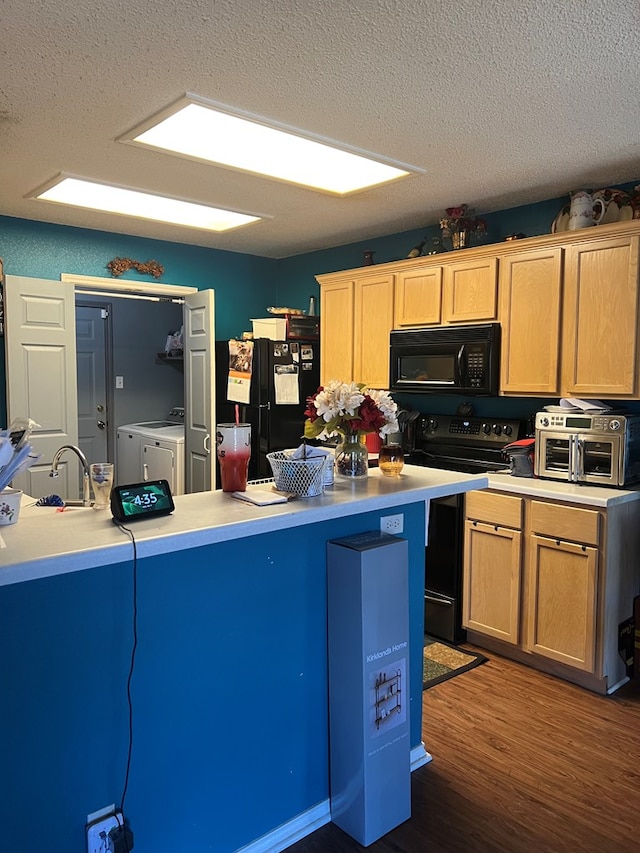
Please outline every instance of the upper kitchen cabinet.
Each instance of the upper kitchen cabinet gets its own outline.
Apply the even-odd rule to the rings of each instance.
[[[354,381],[365,383],[368,387],[386,389],[389,385],[389,354],[390,332],[393,327],[394,293],[394,275],[385,273],[355,281],[354,355]]]
[[[443,324],[496,321],[497,317],[498,303],[498,258],[485,256],[471,257],[444,266]]]
[[[549,235],[527,241],[532,248],[506,251],[499,259],[500,321],[502,325],[501,394],[609,398],[637,398],[640,392],[638,330],[638,222],[627,222],[568,233]]]
[[[393,324],[394,298],[394,274],[372,270],[357,276],[329,275],[317,277],[320,287],[321,325],[321,383],[325,384],[332,379],[361,382],[372,388],[387,388],[389,381],[389,337]]]
[[[506,394],[525,394],[534,393],[540,396],[555,396],[559,390],[559,375],[562,281],[562,250],[559,246],[512,253],[500,260],[499,290],[500,294],[500,318],[502,326],[501,371],[500,390]]]
[[[502,330],[500,394],[539,397],[569,396],[611,399],[640,398],[639,285],[638,259],[640,238],[640,220],[633,220],[472,248],[316,277],[321,287],[322,381],[342,377],[384,388],[388,384],[389,330],[411,327],[501,322]]]
[[[579,242],[566,247],[564,294],[564,320],[562,338],[562,391],[565,396],[609,398],[639,396],[638,362],[638,252],[640,236],[625,235]]]
[[[442,321],[442,293],[443,269],[441,265],[433,264],[429,266],[421,265],[417,267],[399,271],[396,276],[395,293],[395,329],[409,326],[439,325]]]
[[[454,262],[443,261],[447,256],[440,255],[410,262],[411,266],[401,261],[396,274],[394,328],[463,323],[489,322],[497,319],[498,298],[497,273],[497,259],[487,255],[486,251],[480,256],[473,250],[464,250],[465,257]]]
[[[320,307],[321,318],[320,329],[320,382],[324,385],[332,379],[353,380],[354,289],[355,282],[349,279],[325,280],[329,277],[318,277],[321,286]]]

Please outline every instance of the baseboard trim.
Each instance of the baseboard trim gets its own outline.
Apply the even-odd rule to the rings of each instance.
[[[251,843],[239,849],[234,853],[280,853],[295,843],[331,821],[330,808],[330,800],[327,799]],[[433,758],[425,749],[424,742],[412,748],[410,755],[410,768],[412,772],[430,762]]]
[[[247,845],[239,849],[234,853],[279,853],[316,830],[330,821],[330,801],[327,799],[297,816]]]
[[[432,761],[432,755],[427,751],[423,742],[420,745],[411,749],[410,760],[410,767],[412,773],[419,768]]]

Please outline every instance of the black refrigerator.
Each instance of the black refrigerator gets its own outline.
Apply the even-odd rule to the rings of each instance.
[[[306,399],[318,390],[320,378],[319,340],[301,340],[275,341],[264,338],[254,339],[249,404],[239,403],[241,421],[251,425],[252,450],[248,476],[250,480],[272,477],[273,473],[265,454],[273,451],[294,448],[300,445],[304,431]],[[216,341],[216,419],[218,423],[233,422],[235,418],[235,403],[227,398],[229,367],[229,341]],[[281,402],[295,398],[296,402]]]

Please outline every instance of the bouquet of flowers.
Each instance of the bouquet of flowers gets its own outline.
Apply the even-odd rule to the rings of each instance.
[[[447,217],[440,220],[441,233],[443,241],[447,241],[454,249],[467,247],[471,236],[478,241],[486,234],[486,222],[482,219],[475,216],[475,210],[470,208],[465,203],[456,207],[446,209]]]
[[[399,431],[397,416],[397,405],[385,391],[367,389],[366,385],[361,383],[347,383],[332,379],[326,386],[322,387],[313,395],[307,399],[306,417],[304,433],[306,438],[329,437],[337,433],[346,438],[353,438],[370,433],[378,433],[381,437]]]

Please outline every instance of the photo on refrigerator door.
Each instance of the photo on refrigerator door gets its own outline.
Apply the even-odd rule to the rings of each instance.
[[[371,673],[370,697],[372,736],[376,736],[388,731],[405,722],[407,718],[406,707],[408,698],[406,674],[406,657],[389,664],[385,669],[376,670]]]

